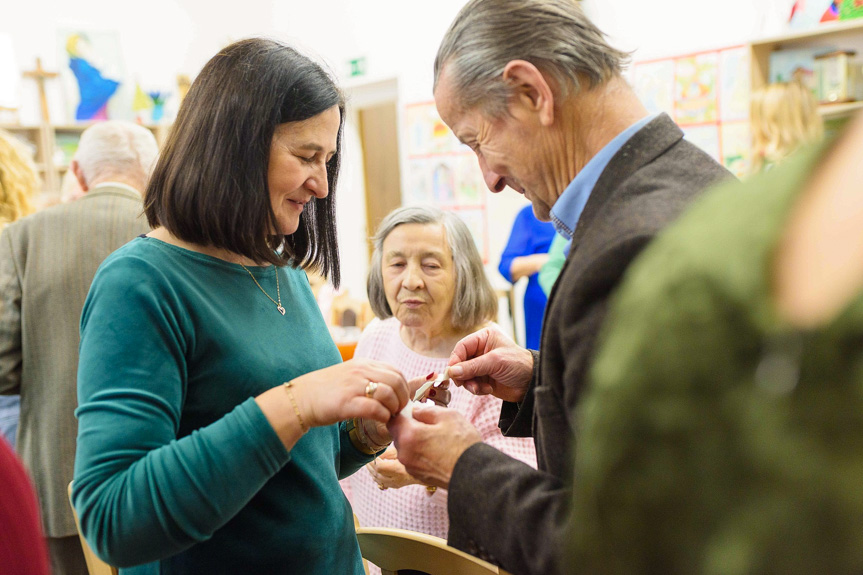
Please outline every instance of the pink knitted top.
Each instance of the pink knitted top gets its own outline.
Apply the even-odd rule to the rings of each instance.
[[[364,467],[341,483],[362,527],[389,527],[406,529],[446,538],[448,526],[446,490],[439,489],[430,495],[422,485],[411,485],[398,489],[380,490],[368,471]],[[408,380],[434,372],[439,373],[445,369],[448,358],[426,357],[410,350],[401,339],[399,332],[400,323],[394,317],[384,320],[373,320],[361,334],[354,356],[387,362],[399,369]],[[498,427],[502,401],[492,396],[475,396],[461,387],[450,386],[451,400],[448,408],[458,410],[478,429],[486,443],[536,468],[536,455],[532,438],[508,438],[503,436]]]

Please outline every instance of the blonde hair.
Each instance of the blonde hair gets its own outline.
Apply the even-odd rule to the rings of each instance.
[[[765,166],[779,163],[802,146],[819,141],[823,136],[823,123],[817,111],[817,101],[809,89],[797,81],[770,84],[754,92],[751,99],[750,121],[752,133],[752,172],[760,172]]]
[[[24,145],[7,132],[0,130],[0,228],[36,211],[33,199],[40,186],[40,182],[34,166]]]

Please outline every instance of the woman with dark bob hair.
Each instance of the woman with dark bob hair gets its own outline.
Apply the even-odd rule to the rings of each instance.
[[[84,535],[99,556],[115,566],[143,566],[127,572],[362,574],[363,570],[350,508],[337,482],[369,462],[392,441],[384,424],[406,405],[411,390],[400,371],[371,359],[342,362],[314,299],[303,268],[312,268],[339,282],[334,203],[344,108],[344,98],[328,74],[317,64],[276,40],[248,39],[230,45],[208,62],[192,85],[146,191],[145,212],[154,231],[131,242],[106,259],[95,278],[82,314],[78,398],[79,431],[73,497]]]

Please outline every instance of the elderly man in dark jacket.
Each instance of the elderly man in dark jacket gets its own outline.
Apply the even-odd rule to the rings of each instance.
[[[574,0],[472,0],[463,8],[444,37],[435,62],[435,99],[440,115],[457,137],[476,152],[487,186],[495,193],[508,187],[528,197],[538,218],[552,221],[558,232],[573,241],[567,260],[550,295],[539,351],[524,350],[494,328],[486,328],[459,341],[450,360],[452,381],[478,394],[492,393],[505,401],[499,424],[506,435],[535,437],[539,467],[537,471],[483,444],[475,430],[457,413],[431,407],[413,410],[413,419],[398,417],[391,426],[401,460],[411,474],[432,485],[449,489],[450,544],[520,574],[546,575],[560,572],[560,538],[565,532],[575,425],[572,414],[581,394],[594,343],[606,311],[608,298],[639,251],[705,188],[731,176],[719,163],[683,138],[682,132],[666,114],[650,115],[621,75],[627,55],[609,46]]]

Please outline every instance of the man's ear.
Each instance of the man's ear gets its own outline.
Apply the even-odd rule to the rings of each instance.
[[[83,192],[87,192],[89,188],[86,180],[78,162],[73,159],[70,164],[70,169],[78,182],[80,187]]]
[[[550,84],[541,71],[533,64],[524,60],[512,60],[504,67],[503,78],[513,89],[513,98],[510,103],[511,107],[522,107],[525,111],[529,111],[538,115],[540,123],[544,126],[550,126],[554,120],[554,93]]]

